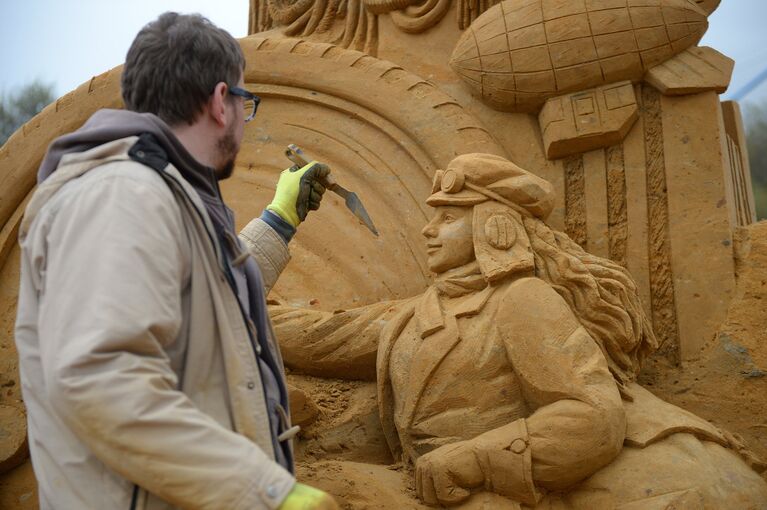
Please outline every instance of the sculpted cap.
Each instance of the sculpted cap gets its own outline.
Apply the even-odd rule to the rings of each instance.
[[[491,200],[507,205],[522,215],[545,219],[553,209],[554,193],[551,184],[502,157],[490,154],[472,153],[458,156],[449,163],[447,169],[437,171],[434,178],[431,195],[426,200],[427,204],[433,206],[447,205],[452,206],[473,206]]]

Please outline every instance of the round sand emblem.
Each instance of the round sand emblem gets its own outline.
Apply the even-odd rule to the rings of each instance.
[[[497,214],[489,217],[485,224],[485,235],[488,242],[491,246],[497,249],[504,250],[511,248],[516,240],[517,233],[516,228],[512,220],[506,215]]]

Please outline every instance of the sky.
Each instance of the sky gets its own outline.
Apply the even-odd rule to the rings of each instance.
[[[55,94],[61,96],[97,75],[123,63],[128,49],[138,31],[147,23],[165,11],[199,12],[238,38],[247,35],[249,0],[0,0],[0,92],[8,92],[35,79],[54,84]]]
[[[35,79],[54,84],[55,96],[61,96],[91,78],[121,64],[132,40],[141,27],[164,11],[200,12],[236,37],[247,36],[249,0],[76,0],[0,0],[0,93],[9,92]],[[701,44],[712,47],[737,61],[730,88],[723,98],[729,98],[767,67],[767,0],[723,0],[721,6],[710,18],[710,27]],[[767,103],[767,81],[743,99],[745,105]]]

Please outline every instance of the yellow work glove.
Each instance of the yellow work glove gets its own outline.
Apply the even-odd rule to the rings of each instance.
[[[278,508],[278,510],[338,510],[339,507],[331,495],[321,490],[301,483],[296,483],[283,502]]]
[[[274,198],[266,209],[275,213],[295,228],[305,219],[309,211],[318,209],[325,190],[324,179],[330,172],[329,166],[313,161],[301,168],[295,166],[281,172]]]

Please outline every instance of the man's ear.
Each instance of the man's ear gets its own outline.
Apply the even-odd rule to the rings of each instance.
[[[219,82],[215,87],[213,93],[210,98],[208,103],[209,111],[208,113],[213,121],[221,127],[226,126],[226,112],[225,103],[228,97],[228,88],[227,84],[223,82]]]

